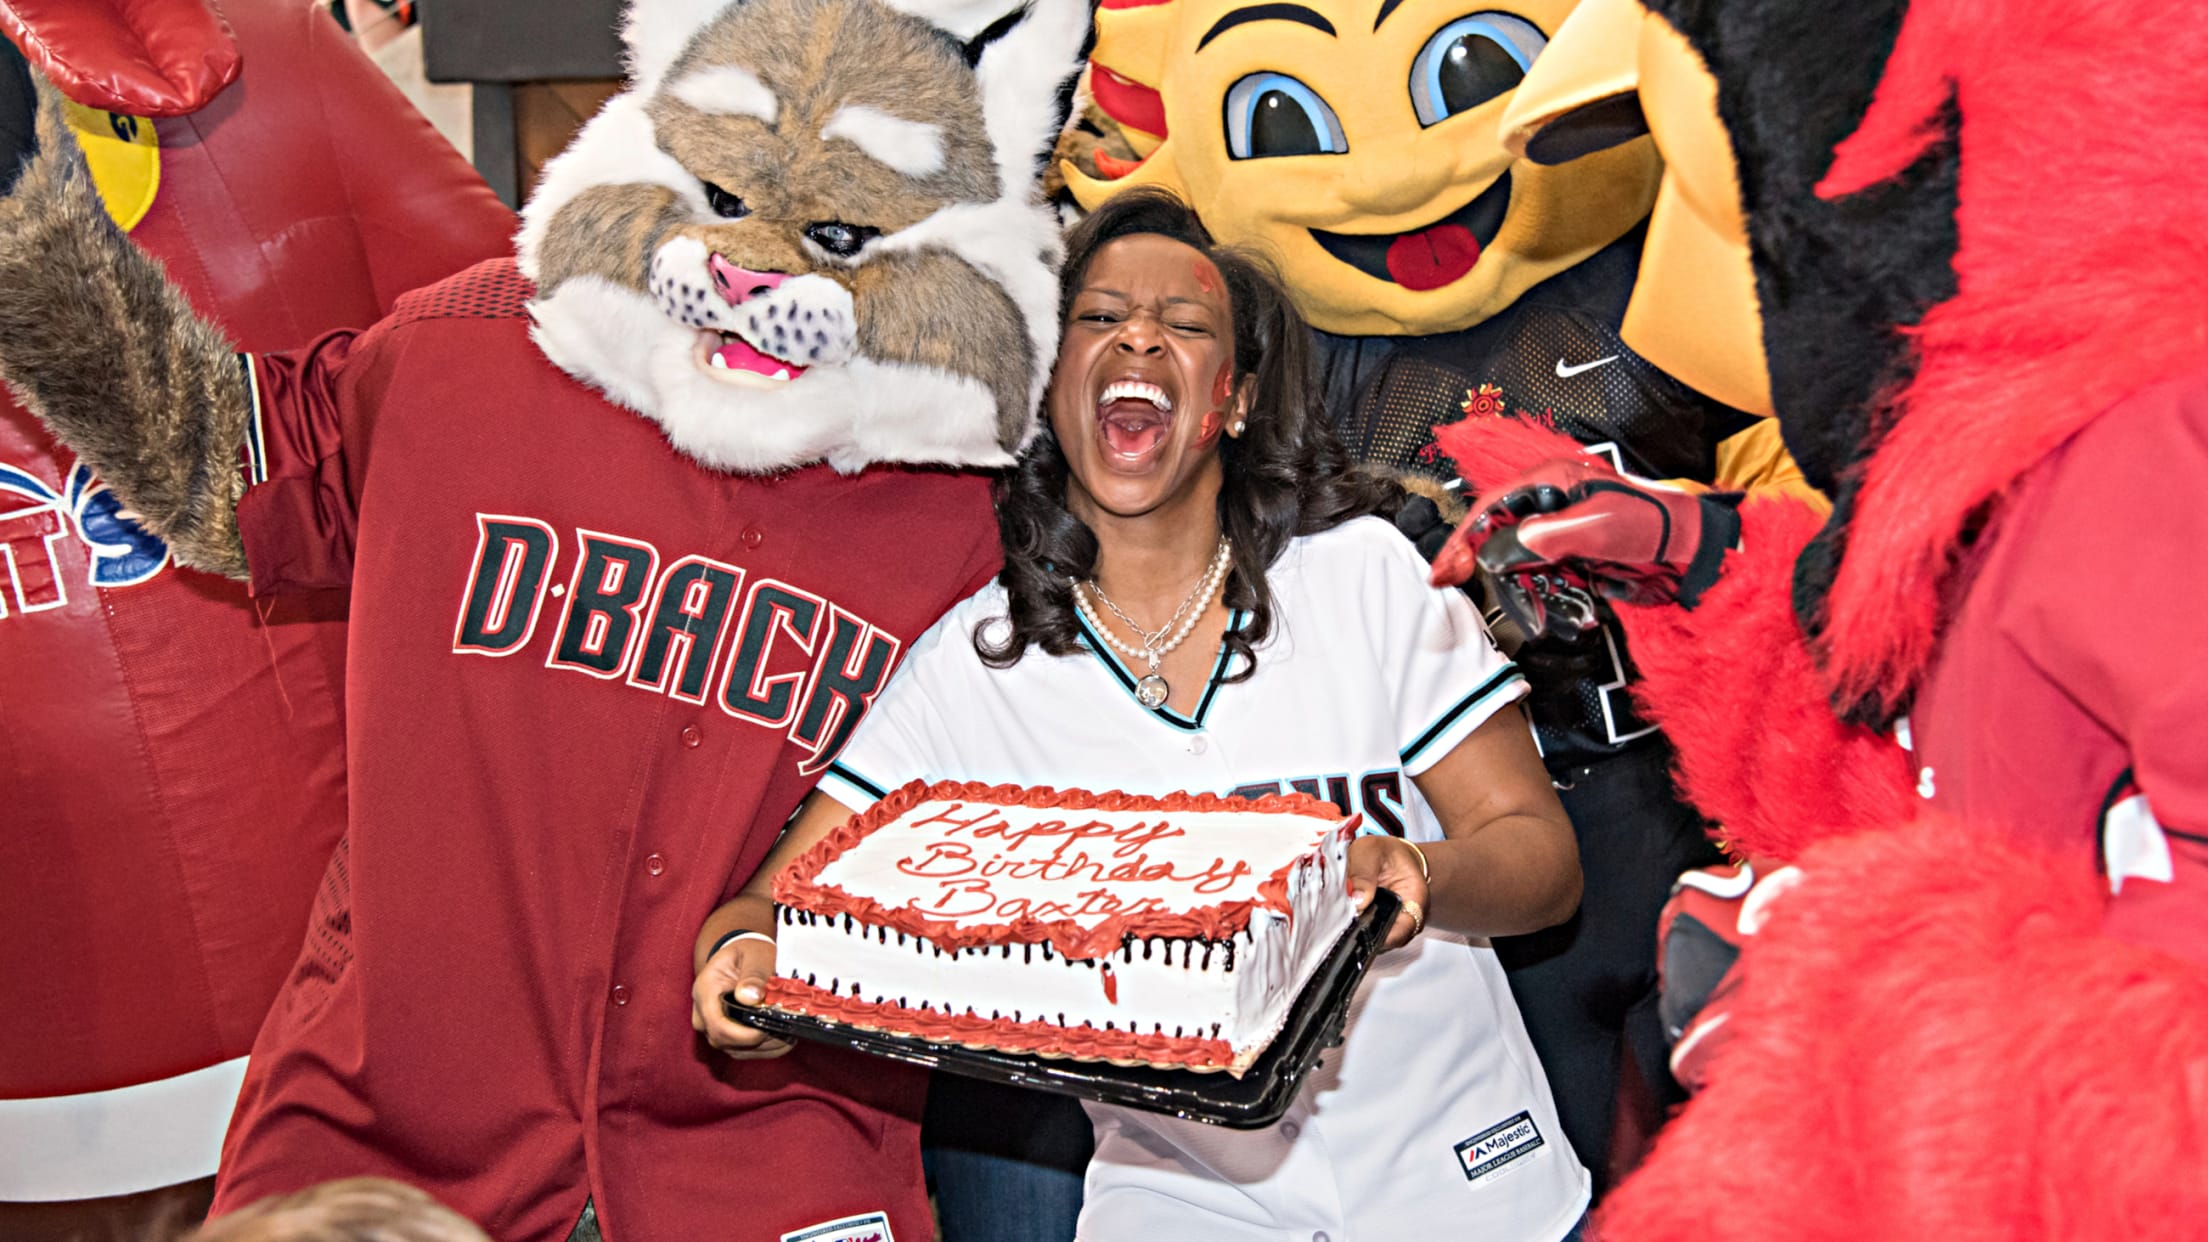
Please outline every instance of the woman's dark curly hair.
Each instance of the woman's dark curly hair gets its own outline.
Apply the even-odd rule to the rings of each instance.
[[[1224,589],[1227,606],[1249,614],[1225,639],[1232,681],[1244,680],[1255,670],[1255,649],[1269,638],[1275,617],[1266,572],[1294,537],[1325,531],[1357,516],[1392,511],[1404,497],[1395,482],[1354,462],[1329,425],[1318,400],[1311,334],[1270,262],[1217,243],[1189,207],[1167,191],[1140,187],[1117,194],[1070,231],[1062,277],[1060,320],[1065,320],[1091,260],[1111,240],[1150,233],[1184,243],[1209,258],[1223,277],[1231,306],[1236,386],[1255,378],[1244,434],[1218,440],[1224,479],[1217,503],[1220,528],[1232,542],[1232,565]],[[995,489],[1005,564],[999,580],[1009,595],[1009,624],[985,624],[972,635],[976,652],[992,667],[1010,667],[1034,644],[1053,656],[1076,653],[1081,643],[1071,582],[1092,576],[1098,550],[1094,533],[1065,507],[1068,465],[1046,416],[1042,432]]]

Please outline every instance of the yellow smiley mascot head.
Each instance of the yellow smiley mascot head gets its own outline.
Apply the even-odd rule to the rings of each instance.
[[[1177,191],[1222,240],[1271,253],[1315,326],[1346,335],[1425,335],[1467,328],[1624,234],[1650,210],[1660,169],[1646,137],[1552,168],[1520,161],[1501,145],[1499,121],[1513,91],[1575,0],[1102,0],[1088,86],[1098,109],[1117,122],[1141,162],[1099,161],[1108,181],[1069,165],[1061,169],[1078,202],[1092,208],[1121,188],[1155,183]]]

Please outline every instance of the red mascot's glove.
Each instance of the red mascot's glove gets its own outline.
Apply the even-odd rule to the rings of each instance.
[[[1659,1014],[1671,1049],[1670,1070],[1690,1094],[1703,1088],[1711,1059],[1730,1037],[1727,1029],[1732,1003],[1743,974],[1740,959],[1745,941],[1756,934],[1768,916],[1770,903],[1803,877],[1793,866],[1775,867],[1745,863],[1692,870],[1678,878],[1658,921]]]
[[[1501,604],[1530,635],[1568,633],[1587,627],[1576,598],[1588,590],[1639,605],[1678,601],[1690,607],[1716,579],[1724,553],[1738,542],[1737,495],[1698,494],[1629,478],[1587,457],[1546,461],[1483,498],[1455,536],[1434,560],[1432,579],[1436,585],[1456,585],[1482,569],[1497,578]]]

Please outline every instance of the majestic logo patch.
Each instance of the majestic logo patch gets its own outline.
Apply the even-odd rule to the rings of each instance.
[[[808,1227],[781,1235],[780,1242],[895,1242],[886,1214],[873,1212]]]
[[[0,462],[0,617],[62,607],[69,595],[56,561],[55,543],[74,534],[89,552],[88,581],[95,587],[112,589],[137,585],[153,578],[170,563],[167,545],[124,516],[115,495],[81,463],[75,464],[58,488],[19,467]]]
[[[1545,1144],[1528,1112],[1522,1112],[1457,1144],[1454,1150],[1468,1181],[1476,1183],[1502,1172],[1531,1155]]]

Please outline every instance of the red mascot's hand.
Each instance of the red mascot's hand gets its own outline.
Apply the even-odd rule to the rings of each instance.
[[[1749,863],[1696,869],[1681,875],[1660,915],[1658,929],[1659,1014],[1671,1048],[1670,1067],[1676,1080],[1691,1094],[1706,1085],[1710,1062],[1732,1033],[1728,1028],[1733,1003],[1743,976],[1741,954],[1746,941],[1756,934],[1769,916],[1772,902],[1803,878],[1797,867]]]
[[[1501,600],[1530,634],[1571,629],[1574,610],[1560,610],[1547,601],[1569,601],[1571,586],[1582,583],[1611,598],[1646,604],[1679,600],[1690,606],[1715,579],[1724,552],[1738,541],[1737,497],[1701,495],[1627,478],[1593,459],[1578,457],[1547,461],[1486,496],[1432,564],[1436,585],[1461,584],[1477,569],[1494,575],[1504,587]]]

